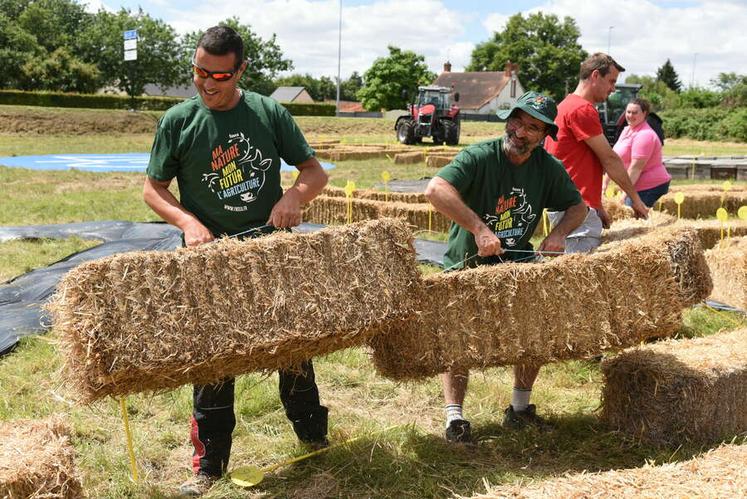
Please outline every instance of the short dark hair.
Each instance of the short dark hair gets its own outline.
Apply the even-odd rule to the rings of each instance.
[[[233,29],[227,26],[214,26],[205,31],[198,41],[197,48],[202,48],[209,53],[213,55],[225,55],[229,53],[235,54],[236,60],[236,69],[244,62],[244,45],[241,36]]]
[[[602,76],[606,76],[614,66],[619,72],[624,72],[626,69],[619,64],[610,56],[604,53],[599,52],[593,54],[581,63],[579,76],[581,80],[587,80],[596,69]]]
[[[635,98],[628,103],[638,105],[643,113],[648,114],[650,111],[650,104],[647,100],[640,98]]]

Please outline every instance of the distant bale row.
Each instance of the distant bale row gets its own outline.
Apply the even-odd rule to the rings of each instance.
[[[562,477],[539,481],[523,482],[517,484],[489,487],[487,493],[476,495],[470,499],[492,499],[502,498],[531,499],[548,498],[571,499],[606,497],[615,498],[732,498],[747,497],[747,445],[724,445],[692,459],[660,465],[647,464],[639,468],[606,471],[597,473],[570,473]]]
[[[682,218],[694,219],[703,218],[711,218],[715,217],[716,211],[721,207],[725,208],[731,217],[735,217],[740,206],[747,205],[747,191],[730,191],[726,193],[722,192],[706,191],[683,191],[685,198],[681,205],[680,214]],[[676,192],[670,192],[661,198],[656,206],[661,210],[677,216],[677,205],[675,201]]]
[[[714,286],[711,298],[718,301],[747,311],[747,236],[728,240],[705,253],[706,260],[710,270]]]
[[[50,498],[76,499],[84,496],[76,470],[74,449],[69,439],[70,429],[58,419],[47,420],[11,421],[0,423],[0,440],[3,444],[0,448],[0,497],[9,499]]]
[[[427,203],[428,201],[423,192],[391,192],[362,189],[353,191],[352,197],[358,199],[364,199],[380,201],[389,201],[405,203]],[[345,189],[341,188],[326,186],[321,194],[322,196],[335,197],[346,197]]]
[[[347,223],[349,219],[348,214],[350,210],[350,221],[355,222],[388,217],[403,219],[419,230],[439,232],[447,232],[450,226],[450,220],[436,210],[429,204],[416,204],[410,203],[377,201],[366,199],[348,199],[340,197],[319,196],[306,206],[303,213],[303,221],[329,225],[334,225]]]
[[[598,253],[566,255],[543,263],[507,263],[427,276],[419,298],[420,310],[416,318],[393,323],[370,341],[377,372],[394,379],[420,379],[453,369],[457,371],[523,363],[543,364],[559,360],[588,358],[609,349],[631,346],[649,338],[669,336],[681,326],[681,310],[708,297],[712,287],[707,267],[695,231],[671,230],[610,246]]]
[[[651,442],[672,445],[677,445],[685,442],[710,443],[747,431],[747,328],[736,331],[688,340],[662,342],[628,350],[602,363],[605,380],[602,396],[602,419],[613,427]],[[743,469],[747,469],[747,460],[742,460]]]
[[[250,371],[293,367],[314,356],[361,344],[390,320],[404,319],[414,313],[417,303],[411,289],[420,285],[410,230],[403,221],[383,219],[300,234],[283,232],[245,241],[229,239],[172,252],[136,252],[117,255],[81,264],[62,278],[50,307],[63,354],[65,379],[79,392],[82,401],[92,401],[105,396],[168,389],[188,383],[209,383]]]

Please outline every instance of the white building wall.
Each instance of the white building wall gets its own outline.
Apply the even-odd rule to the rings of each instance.
[[[512,88],[511,82],[508,83],[496,97],[492,99],[486,104],[476,111],[479,114],[491,114],[500,109],[509,109],[518,99],[524,92],[523,86],[521,84],[518,79],[515,79],[515,87],[513,97],[511,92]]]

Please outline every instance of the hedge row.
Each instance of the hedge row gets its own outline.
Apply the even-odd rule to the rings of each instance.
[[[132,98],[126,96],[102,94],[80,94],[56,92],[37,92],[13,90],[0,90],[0,105],[16,105],[54,107],[87,108],[104,109],[126,109],[135,108],[141,110],[165,110],[183,100],[182,98],[150,96]],[[318,104],[282,103],[293,116],[335,116],[335,104]]]
[[[666,136],[676,138],[685,137],[697,140],[722,141],[729,140],[743,142],[747,142],[747,108],[743,107],[731,109],[717,107],[703,109],[687,108],[670,110],[659,113],[663,120]]]

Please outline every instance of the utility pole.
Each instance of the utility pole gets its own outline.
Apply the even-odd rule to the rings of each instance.
[[[696,52],[693,57],[692,73],[691,77],[690,88],[693,88],[695,83],[695,75],[696,61],[698,53]]]
[[[340,112],[340,98],[341,76],[341,39],[342,17],[342,0],[340,0],[339,5],[339,14],[338,37],[338,67],[337,78],[336,101],[336,116],[339,116]]]
[[[609,26],[608,31],[608,41],[607,54],[610,55],[611,41],[611,33],[614,26]]]

